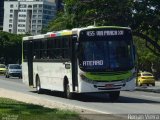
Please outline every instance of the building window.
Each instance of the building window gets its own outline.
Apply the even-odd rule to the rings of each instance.
[[[36,30],[32,30],[33,35],[35,32],[36,34]]]
[[[40,8],[42,8],[44,6],[40,4],[39,7]]]
[[[38,13],[42,13],[42,10],[38,10]]]
[[[28,5],[28,8],[32,8],[32,5]]]
[[[43,20],[38,20],[38,23],[41,23],[42,21]]]
[[[13,8],[13,4],[12,5],[11,3],[10,8]]]
[[[10,14],[10,18],[13,18],[13,16],[14,15]]]
[[[25,30],[23,29],[18,29],[18,32],[25,32]]]
[[[12,23],[13,20],[11,19],[10,18],[9,23]]]
[[[32,29],[36,29],[36,25],[32,25]]]
[[[21,19],[19,19],[18,22],[25,22],[25,20]]]
[[[47,10],[44,10],[43,13],[46,14],[47,14]]]
[[[48,11],[48,14],[51,14],[51,11]]]
[[[33,10],[33,13],[37,13],[37,10]]]
[[[33,18],[36,18],[37,16],[38,15],[33,15]]]
[[[26,5],[25,4],[21,4],[20,7],[21,8],[26,8]]]
[[[37,29],[40,30],[42,29],[42,26],[41,25],[37,25]]]
[[[11,8],[10,13],[13,13],[13,10]]]
[[[47,23],[46,20],[43,20],[42,23],[45,24]]]
[[[38,29],[37,34],[41,34],[41,30],[39,30]]]
[[[33,5],[33,8],[37,8],[37,5]]]
[[[42,18],[42,15],[38,15],[38,18]]]
[[[9,30],[10,34],[12,31],[10,28]]]
[[[36,20],[32,20],[32,23],[36,23]]]
[[[12,24],[9,24],[9,28],[12,28]]]
[[[19,17],[25,17],[27,16],[23,14],[19,14]]]
[[[25,9],[21,9],[18,11],[22,12],[26,12],[26,10]]]
[[[18,27],[25,27],[25,25],[23,24],[19,24]]]

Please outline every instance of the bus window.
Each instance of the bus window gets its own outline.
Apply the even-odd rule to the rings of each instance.
[[[27,53],[28,49],[27,51],[28,47],[28,44],[26,40],[24,43],[23,41],[23,50],[24,48],[23,54],[25,61],[27,58]]]
[[[65,59],[69,59],[70,53],[69,55],[69,51],[70,43],[69,38],[65,37],[63,37],[62,40],[62,58]]]

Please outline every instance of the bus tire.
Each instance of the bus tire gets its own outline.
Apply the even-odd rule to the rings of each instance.
[[[40,93],[41,95],[42,91],[40,80],[38,76],[36,78],[36,90],[39,95]]]
[[[117,101],[120,95],[120,91],[111,91],[113,92],[109,92],[109,97],[112,102]]]
[[[64,92],[65,98],[72,99],[73,97],[73,95],[70,91],[69,83],[65,83],[64,86]]]

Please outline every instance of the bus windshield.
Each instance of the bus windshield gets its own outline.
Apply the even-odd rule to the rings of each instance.
[[[96,71],[104,71],[123,70],[128,70],[132,68],[133,66],[133,60],[132,47],[132,43],[131,39],[115,39],[115,37],[114,37],[107,39],[108,38],[103,38],[98,40],[94,40],[84,41],[80,42],[79,50],[79,64],[81,69],[85,71],[91,71],[89,72]]]

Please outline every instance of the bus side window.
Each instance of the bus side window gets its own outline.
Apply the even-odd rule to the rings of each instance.
[[[60,46],[61,48],[60,44],[61,40],[60,42],[61,38],[62,37],[59,37],[55,39],[55,44],[54,55],[55,53],[54,59],[61,59],[61,55],[60,48],[61,50]]]
[[[54,39],[52,38],[48,38],[47,43],[47,59],[53,59],[53,53],[54,55],[53,50],[53,49],[55,45],[54,44]]]
[[[69,38],[67,37],[63,37],[62,40],[62,58],[64,59],[68,59],[69,57]]]
[[[23,44],[23,48],[24,50],[23,53],[25,61],[27,58],[27,54],[28,50],[26,49],[28,49],[28,45],[27,41],[24,41]]]
[[[40,59],[40,40],[37,40],[33,42],[34,46],[33,44],[33,59]]]
[[[45,40],[41,40],[40,43],[40,59],[46,59],[47,57],[47,41]]]

